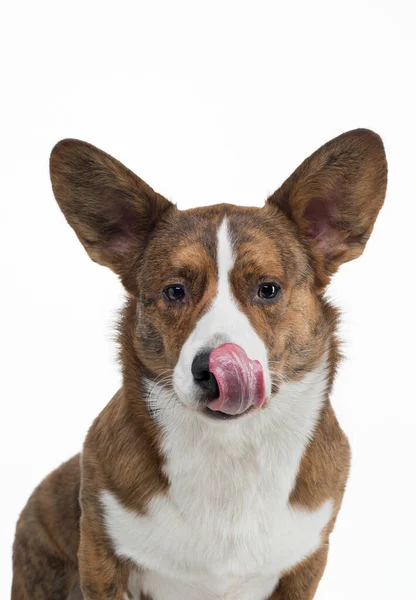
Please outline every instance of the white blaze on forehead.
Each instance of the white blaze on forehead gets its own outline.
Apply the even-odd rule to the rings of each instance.
[[[219,228],[217,236],[217,258],[218,280],[218,285],[217,298],[226,298],[231,297],[231,293],[229,279],[229,274],[234,264],[234,256],[232,244],[230,237],[226,218],[224,218]]]
[[[192,332],[182,348],[174,373],[174,380],[175,390],[185,403],[192,404],[194,399],[195,387],[191,372],[191,365],[196,355],[204,350],[211,350],[227,342],[237,344],[242,347],[251,360],[258,360],[262,366],[264,374],[266,393],[266,398],[271,392],[271,382],[268,367],[267,350],[263,342],[245,314],[239,308],[233,295],[230,284],[229,275],[234,265],[235,259],[227,219],[224,218],[217,232],[217,294],[208,311],[200,318]],[[247,290],[247,294],[251,294],[251,290]]]

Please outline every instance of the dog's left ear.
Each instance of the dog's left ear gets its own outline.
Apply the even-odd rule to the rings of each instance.
[[[359,129],[344,134],[334,139],[323,146],[302,163],[286,182],[268,199],[267,203],[279,207],[296,226],[303,240],[308,246],[316,272],[318,287],[323,288],[329,282],[329,278],[338,268],[340,264],[358,257],[363,251],[385,197],[387,178],[387,163],[381,138],[371,130]]]
[[[150,235],[160,220],[174,205],[158,194],[154,190],[122,164],[106,153],[88,143],[72,139],[64,139],[53,148],[50,159],[50,174],[55,197],[68,222],[72,227],[92,260],[108,267],[118,274],[128,293],[137,294],[136,283],[137,266]]]

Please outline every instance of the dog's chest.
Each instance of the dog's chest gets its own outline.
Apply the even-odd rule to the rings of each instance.
[[[146,593],[154,600],[265,600],[277,585],[280,573],[302,560],[319,546],[321,531],[331,517],[332,503],[329,501],[313,513],[291,507],[288,501],[300,459],[295,450],[289,461],[283,460],[278,447],[264,439],[261,445],[237,445],[232,452],[224,446],[194,441],[187,450],[175,443],[166,449],[168,458],[166,468],[171,483],[168,495],[156,497],[151,501],[146,515],[141,516],[125,509],[118,500],[107,492],[103,493],[107,530],[113,542],[117,554],[128,558],[141,567],[140,572],[131,577],[132,593],[140,599],[140,592]]]

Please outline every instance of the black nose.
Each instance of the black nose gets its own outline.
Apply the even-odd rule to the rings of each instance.
[[[205,392],[208,400],[212,400],[219,397],[219,388],[215,377],[209,370],[209,352],[204,352],[199,354],[194,358],[191,369],[195,383]]]

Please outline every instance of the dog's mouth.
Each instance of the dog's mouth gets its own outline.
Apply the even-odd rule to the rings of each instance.
[[[267,388],[263,368],[259,360],[250,359],[243,348],[236,344],[228,342],[207,352],[201,352],[194,357],[191,367],[191,372],[193,377],[192,388],[187,388],[186,377],[179,368],[178,380],[174,380],[174,390],[178,401],[191,411],[196,412],[214,421],[231,421],[255,412],[263,406],[266,400]],[[185,393],[184,399],[181,387]]]
[[[213,419],[228,420],[243,416],[255,408],[259,408],[263,405],[265,398],[265,386],[262,366],[259,361],[249,359],[243,348],[235,344],[227,343],[212,350],[209,357],[209,369],[208,373],[213,383],[212,390],[215,394],[214,398],[208,401],[204,409],[205,414]]]
[[[237,414],[231,414],[227,413],[217,410],[211,410],[207,405],[203,410],[203,414],[214,420],[235,420],[240,418],[250,413],[254,410],[254,406],[250,406],[248,409],[241,413]]]

